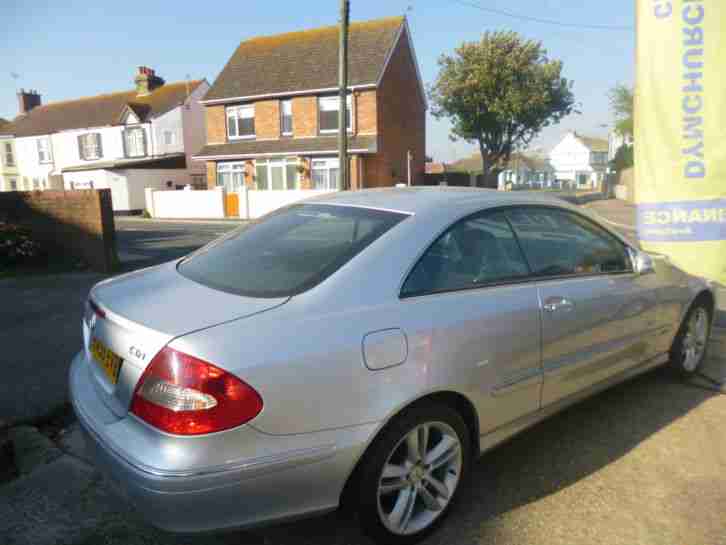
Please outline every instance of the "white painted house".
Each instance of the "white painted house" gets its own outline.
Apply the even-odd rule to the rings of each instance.
[[[498,187],[501,191],[509,186],[513,187],[546,188],[551,187],[555,179],[554,169],[546,158],[534,153],[517,152],[512,154],[506,166],[498,175]]]
[[[594,188],[605,179],[607,169],[609,146],[608,140],[583,136],[571,130],[566,134],[550,153],[550,163],[554,169],[556,180],[573,183],[580,189]]]
[[[41,105],[39,95],[34,92],[19,92],[20,114],[12,123],[18,172],[18,190],[111,188],[113,210],[118,213],[139,213],[145,206],[144,188],[175,189],[190,185],[205,186],[205,171],[203,166],[191,161],[191,156],[205,144],[204,113],[199,101],[210,88],[206,80],[200,80],[167,84],[148,67],[139,67],[134,90]]]

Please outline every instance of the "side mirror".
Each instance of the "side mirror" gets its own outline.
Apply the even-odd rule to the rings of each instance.
[[[655,269],[653,263],[652,258],[645,252],[631,248],[629,248],[629,252],[633,266],[634,272],[639,275],[654,273]]]

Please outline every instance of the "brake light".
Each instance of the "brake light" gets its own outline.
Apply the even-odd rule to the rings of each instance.
[[[137,384],[131,403],[131,412],[149,424],[165,432],[182,435],[195,435],[216,432],[235,427],[251,420],[261,412],[263,405],[261,397],[252,387],[233,375],[209,363],[166,346],[154,357]]]

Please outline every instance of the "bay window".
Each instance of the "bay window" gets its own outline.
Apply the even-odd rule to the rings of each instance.
[[[254,105],[228,107],[226,111],[227,119],[227,126],[228,136],[230,139],[255,138],[255,130]]]
[[[330,133],[338,131],[338,116],[340,100],[338,96],[329,96],[318,98],[319,112],[319,133]],[[346,127],[349,132],[351,129],[351,95],[347,95],[346,104]]]
[[[290,158],[286,159],[256,160],[255,164],[256,176],[256,188],[259,190],[293,190],[299,188],[298,171],[297,173],[298,163],[297,158]]]
[[[311,161],[312,181],[313,189],[320,190],[337,190],[340,188],[339,183],[339,160],[336,158],[325,158],[323,159],[314,159]]]
[[[244,168],[245,166],[243,162],[238,162],[234,163],[219,163],[217,169],[217,186],[223,186],[227,192],[236,192],[245,185],[244,178]]]
[[[141,127],[125,128],[124,135],[124,141],[125,157],[140,157],[146,155],[146,138],[144,129]]]

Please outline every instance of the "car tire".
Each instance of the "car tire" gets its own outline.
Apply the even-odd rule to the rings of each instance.
[[[711,330],[712,316],[711,306],[704,298],[699,298],[692,304],[681,325],[670,350],[669,357],[671,368],[682,377],[687,378],[697,373],[700,369],[705,359]]]
[[[363,532],[381,544],[404,545],[415,543],[431,533],[441,524],[456,502],[469,471],[471,460],[471,441],[469,429],[459,413],[447,406],[437,404],[410,408],[390,422],[373,442],[362,461],[357,488],[359,517]]]

